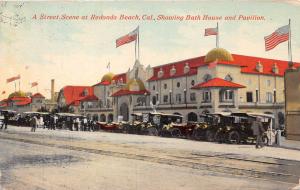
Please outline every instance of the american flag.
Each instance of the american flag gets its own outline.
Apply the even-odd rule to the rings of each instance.
[[[137,36],[139,32],[139,28],[137,27],[135,30],[121,37],[116,40],[116,47],[118,47],[125,44],[129,43],[136,40],[137,38]]]
[[[217,35],[218,35],[218,28],[207,28],[206,27],[204,36]]]
[[[6,82],[9,83],[14,81],[20,79],[20,75],[18,75],[7,79]]]
[[[38,84],[38,82],[32,82],[31,85],[31,87],[37,86]]]
[[[264,37],[265,41],[265,50],[267,51],[271,50],[277,46],[279,44],[288,40],[289,40],[289,25],[285,25],[277,29],[276,31],[269,35]]]

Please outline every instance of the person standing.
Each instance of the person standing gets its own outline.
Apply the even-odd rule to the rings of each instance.
[[[37,125],[37,120],[36,116],[33,116],[30,121],[31,128],[31,132],[35,132]]]
[[[252,132],[253,130],[253,135],[256,136],[256,143],[255,147],[257,148],[261,148],[265,145],[263,145],[262,136],[265,131],[262,124],[261,119],[258,117],[255,118],[257,119],[253,121],[251,126]]]

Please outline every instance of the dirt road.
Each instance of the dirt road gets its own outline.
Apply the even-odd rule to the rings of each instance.
[[[8,131],[0,132],[0,174],[1,178],[0,182],[2,189],[115,189],[126,189],[130,190],[147,189],[160,190],[177,189],[269,189],[289,189],[298,183],[300,172],[300,151],[291,150],[269,147],[257,150],[253,146],[245,145],[231,145],[192,141],[183,139],[173,139],[156,137],[98,132],[52,131],[38,129],[36,133],[29,132],[29,128],[19,127],[9,127]]]

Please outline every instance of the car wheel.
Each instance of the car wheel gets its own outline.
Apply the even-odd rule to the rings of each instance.
[[[171,131],[171,136],[174,137],[178,137],[176,138],[181,137],[181,131],[179,129],[175,128],[174,127]]]
[[[229,134],[229,142],[232,144],[239,144],[240,142],[240,134],[236,131],[231,131]]]
[[[267,135],[263,135],[262,137],[262,141],[265,146],[268,146],[269,144],[269,139]]]
[[[206,133],[206,140],[209,142],[213,142],[214,140],[214,136],[215,136],[213,131],[209,130],[207,130]]]
[[[158,136],[158,132],[156,128],[154,127],[150,127],[146,130],[148,131],[148,135],[153,136]]]

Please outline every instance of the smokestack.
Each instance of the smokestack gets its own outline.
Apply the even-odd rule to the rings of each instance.
[[[55,98],[54,100],[55,96],[54,88],[55,80],[53,79],[51,79],[51,101],[54,102],[55,102]]]

